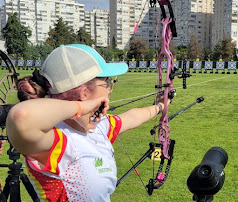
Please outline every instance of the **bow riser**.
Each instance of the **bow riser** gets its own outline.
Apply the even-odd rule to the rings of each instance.
[[[159,140],[162,145],[163,143],[163,146],[162,153],[164,157],[168,159],[170,158],[168,154],[169,144],[170,143],[169,139],[170,131],[168,123],[168,105],[167,107],[168,99],[168,95],[171,90],[173,90],[173,86],[172,79],[170,79],[170,75],[173,70],[174,66],[173,65],[173,56],[169,48],[170,41],[172,40],[173,36],[170,28],[170,24],[172,21],[172,18],[162,19],[161,23],[163,24],[162,34],[161,41],[161,49],[160,53],[158,57],[158,62],[159,82],[159,86],[162,86],[162,61],[165,55],[167,59],[167,71],[166,78],[165,82],[167,87],[165,87],[164,92],[164,109],[162,115],[160,119],[160,125],[158,133],[159,135]],[[162,89],[158,90],[162,92]]]

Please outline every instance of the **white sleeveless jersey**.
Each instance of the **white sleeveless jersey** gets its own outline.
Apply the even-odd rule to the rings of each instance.
[[[110,201],[110,196],[115,190],[117,179],[116,177],[117,173],[112,144],[115,140],[121,128],[121,121],[119,117],[107,115],[102,118],[101,122],[96,124],[96,129],[91,130],[89,134],[82,133],[72,128],[63,122],[59,123],[55,128],[55,139],[49,154],[47,162],[44,169],[41,169],[37,161],[30,157],[25,157],[25,159],[30,179],[39,197],[43,201],[94,201],[98,202],[105,201]]]

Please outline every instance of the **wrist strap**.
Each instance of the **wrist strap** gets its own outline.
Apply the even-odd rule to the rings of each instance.
[[[155,104],[159,107],[159,110],[157,114],[158,114],[163,111],[162,108],[161,104],[159,103]]]
[[[73,117],[70,119],[74,119],[80,117],[81,113],[81,105],[79,101],[73,101],[77,106],[78,107],[78,111],[77,114]]]

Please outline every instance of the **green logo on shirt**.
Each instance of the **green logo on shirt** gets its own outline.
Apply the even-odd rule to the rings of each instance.
[[[99,168],[97,167],[102,167],[103,166],[103,162],[102,158],[96,158],[95,161],[95,168],[97,168],[98,173],[103,173],[112,172],[112,170],[109,166],[109,168]]]
[[[97,158],[99,159],[95,159],[95,165],[96,169],[97,167],[101,167],[103,165],[103,161],[101,157],[101,159]]]

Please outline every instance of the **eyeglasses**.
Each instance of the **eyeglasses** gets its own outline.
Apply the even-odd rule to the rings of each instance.
[[[108,78],[104,81],[107,83],[96,85],[97,86],[104,86],[108,89],[110,90],[108,91],[112,91],[113,88],[115,83],[119,82],[118,81],[117,77],[114,79],[113,79],[109,77],[106,77]]]

